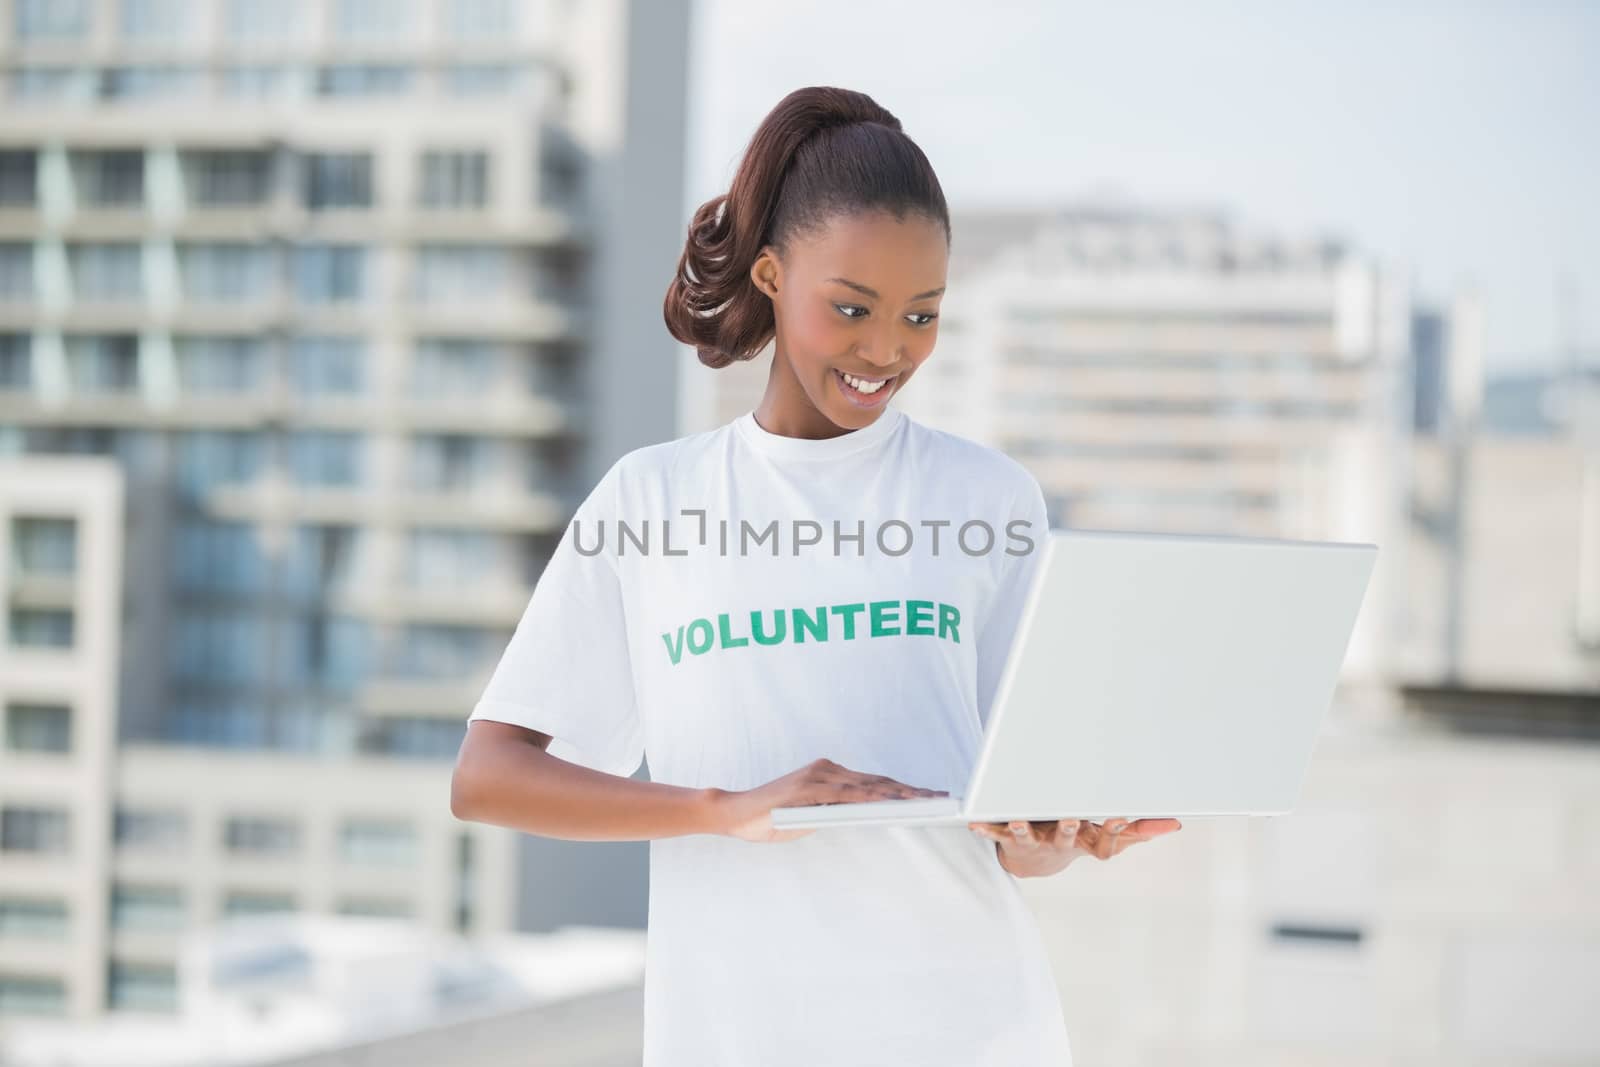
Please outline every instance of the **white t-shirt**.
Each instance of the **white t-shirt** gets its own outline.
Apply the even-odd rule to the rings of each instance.
[[[600,480],[569,523],[472,715],[550,733],[550,754],[591,768],[631,776],[647,751],[652,780],[690,787],[753,788],[824,756],[847,767],[958,795],[965,788],[1001,670],[1048,527],[1043,494],[1031,473],[1004,453],[922,424],[890,406],[869,426],[824,440],[789,438],[763,430],[750,411],[717,429],[629,451]],[[990,842],[958,826],[825,828],[796,840],[761,843],[704,833],[651,840],[644,1008],[644,1067],[800,1067],[905,1064],[921,1067],[1061,1067],[1072,1062],[1060,998],[1032,914]]]

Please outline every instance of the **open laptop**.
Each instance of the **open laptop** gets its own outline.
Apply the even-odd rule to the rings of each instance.
[[[1279,815],[1295,807],[1378,554],[1374,544],[1143,532],[1050,530],[1012,643],[969,783],[959,795],[783,807],[771,811],[774,827],[893,824],[945,824],[1022,819]]]

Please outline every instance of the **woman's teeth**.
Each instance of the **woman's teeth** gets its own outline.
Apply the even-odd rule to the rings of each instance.
[[[840,372],[843,379],[854,388],[865,394],[871,394],[876,392],[888,383],[889,378],[877,381],[871,381]]]

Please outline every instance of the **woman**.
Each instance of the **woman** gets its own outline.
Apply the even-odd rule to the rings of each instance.
[[[774,830],[773,807],[939,795],[965,784],[1048,522],[1038,482],[1005,454],[916,422],[888,404],[933,352],[951,234],[945,200],[929,163],[892,115],[860,92],[812,86],[786,96],[756,131],[730,189],[697,210],[664,309],[668,330],[714,368],[753,357],[776,339],[769,381],[759,407],[716,429],[628,452],[598,481],[562,538],[476,708],[452,783],[456,816],[571,840],[651,840],[643,1058],[647,1067],[1068,1065],[1070,1052],[1058,991],[1015,878],[1051,875],[1085,854],[1103,859],[1179,825],[1172,819]],[[630,779],[648,751],[652,781]]]

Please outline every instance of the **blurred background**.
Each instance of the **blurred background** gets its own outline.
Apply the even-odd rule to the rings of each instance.
[[[810,83],[862,89],[897,115],[938,169],[955,218],[950,279],[936,355],[897,404],[916,417],[1003,449],[1037,474],[1056,525],[1376,542],[1382,550],[1299,809],[1285,818],[1204,820],[1115,860],[1020,883],[1043,928],[1082,1065],[1570,1065],[1600,1060],[1600,139],[1600,10],[1589,4],[971,4],[644,0],[0,0],[0,1064],[637,1064],[648,845],[549,841],[451,817],[448,778],[471,709],[575,503],[623,451],[718,425],[755,405],[771,358],[712,372],[666,334],[659,309],[695,206],[726,189],[750,134],[783,94]]]

